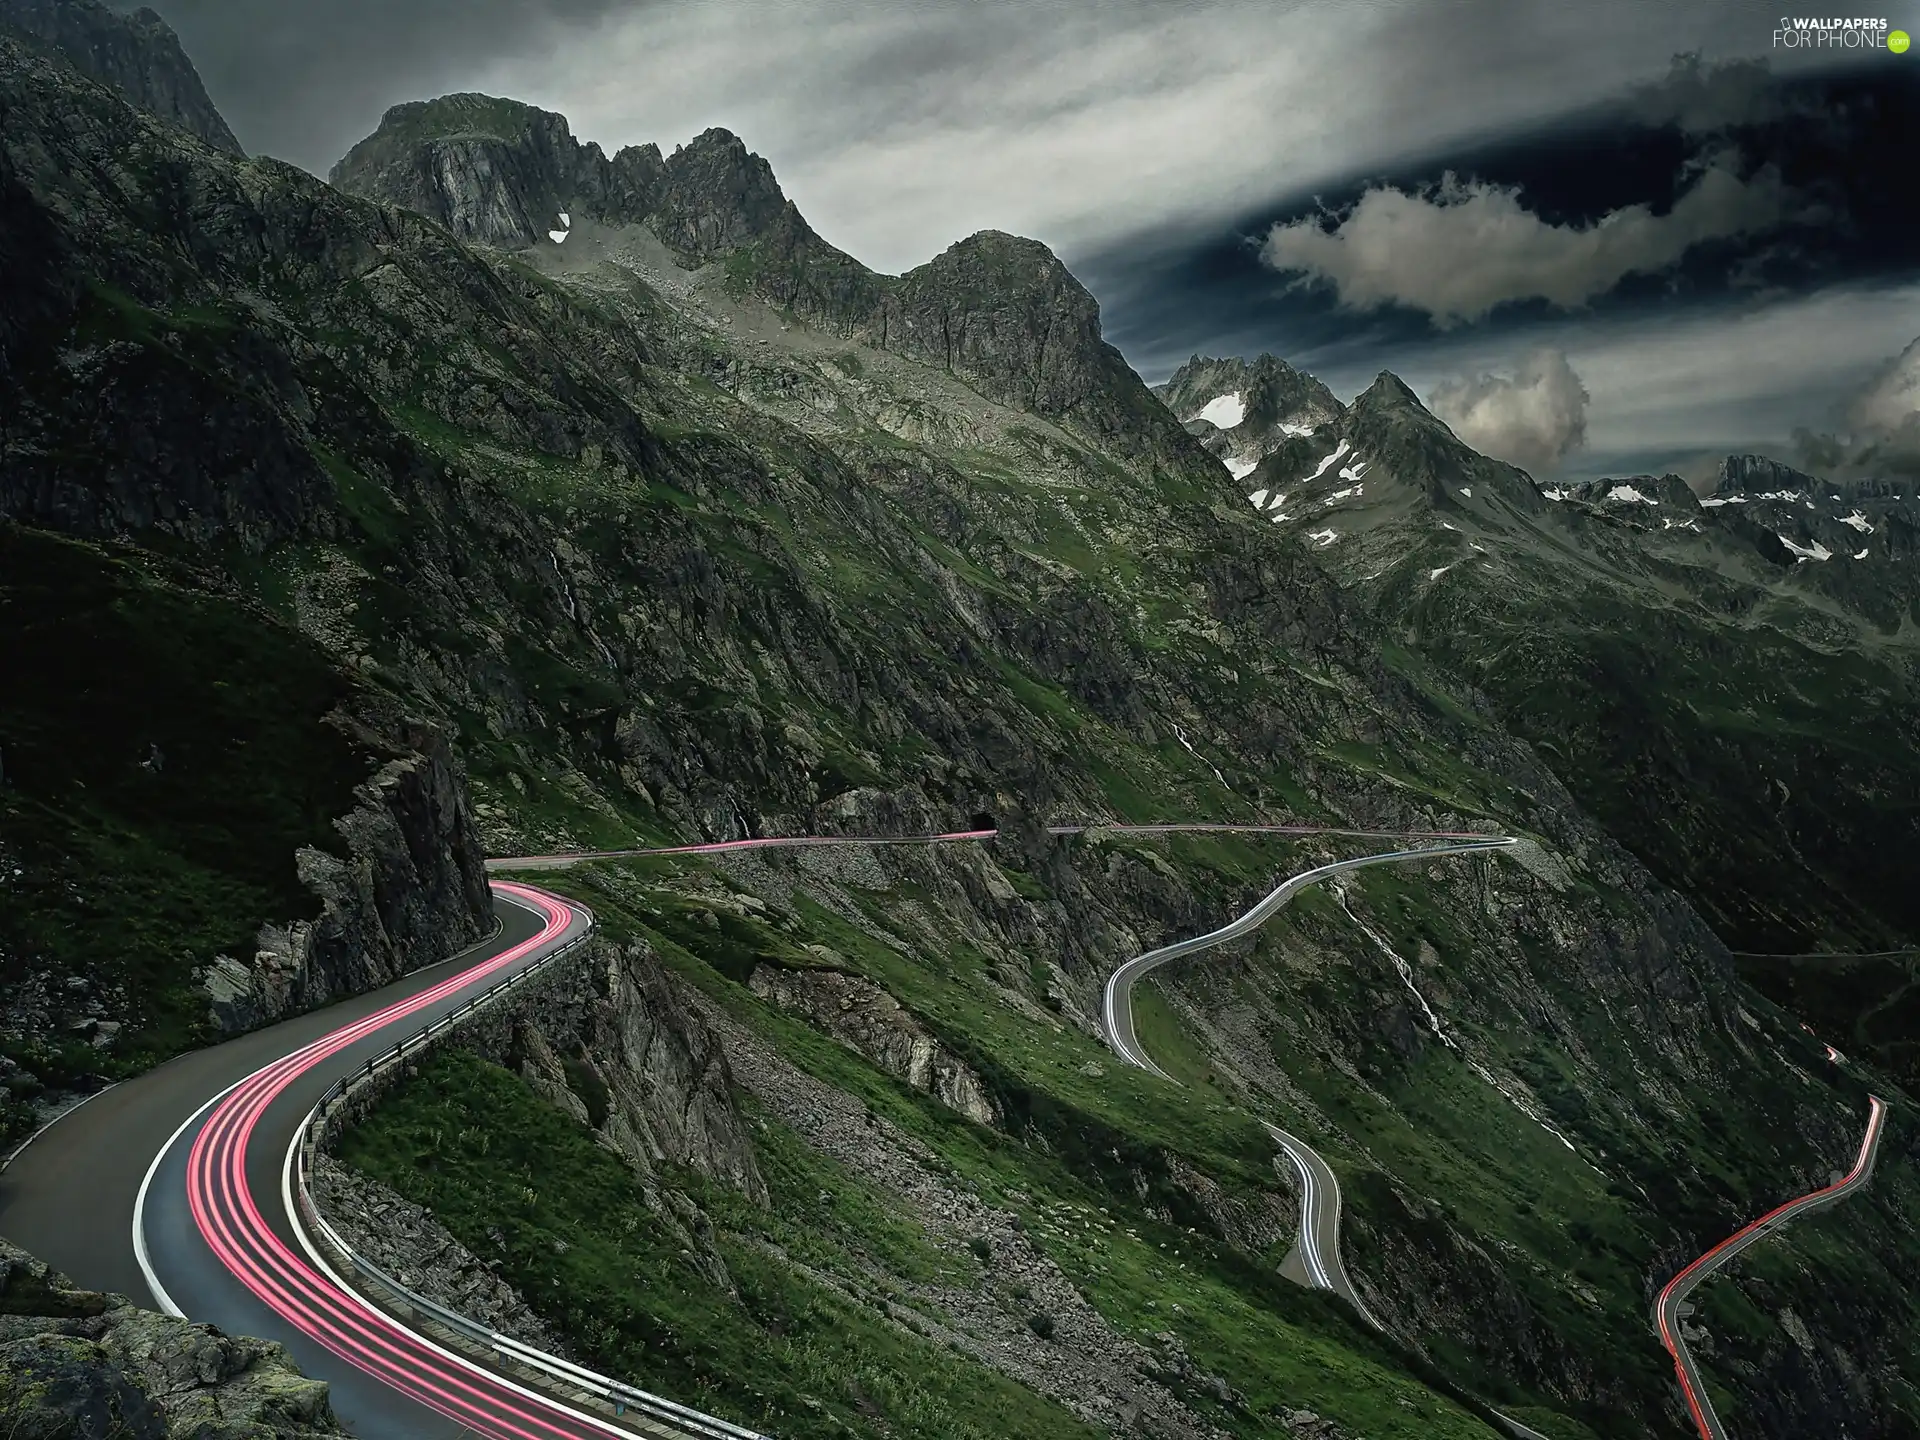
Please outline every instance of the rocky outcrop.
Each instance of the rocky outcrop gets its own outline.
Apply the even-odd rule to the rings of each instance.
[[[137,106],[188,131],[215,148],[237,155],[244,151],[207,94],[197,72],[172,30],[154,10],[145,6],[123,15],[91,0],[0,0],[0,34],[8,28],[58,53],[80,70],[116,88]]]
[[[687,1004],[651,950],[640,944],[618,945],[596,938],[572,967],[576,982],[548,989],[536,1004],[514,1010],[505,1028],[479,1029],[470,1042],[474,1049],[517,1070],[539,1093],[592,1128],[646,1178],[663,1162],[690,1167],[760,1203],[767,1197],[747,1125],[736,1105],[728,1059],[711,1029]]]
[[[300,1375],[282,1346],[134,1308],[123,1296],[75,1289],[62,1275],[0,1239],[0,1426],[8,1436],[85,1440],[309,1440],[345,1434],[333,1418],[326,1384]]]
[[[979,1076],[929,1032],[886,990],[866,978],[833,968],[795,970],[761,965],[748,981],[753,993],[783,1009],[798,1013],[818,1028],[893,1075],[980,1124],[997,1125],[999,1113]]]
[[[1728,495],[1764,492],[1790,491],[1813,495],[1822,483],[1814,477],[1768,457],[1755,454],[1738,454],[1725,457],[1719,467],[1715,495]]]
[[[947,368],[989,397],[1070,425],[1126,452],[1188,453],[1192,444],[1115,348],[1102,339],[1098,303],[1047,247],[1035,240],[984,230],[901,276],[858,330],[876,346]]]
[[[394,755],[355,791],[357,805],[333,824],[346,854],[304,846],[295,857],[300,880],[319,902],[318,918],[263,925],[251,963],[223,955],[215,958],[201,976],[215,1027],[233,1034],[341,996],[367,991],[421,966],[447,957],[482,937],[492,922],[482,848],[473,824],[463,776],[444,731],[390,714],[340,709],[328,718],[368,750]]]

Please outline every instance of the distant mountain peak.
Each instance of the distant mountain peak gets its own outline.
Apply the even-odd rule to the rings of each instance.
[[[1392,372],[1383,370],[1366,390],[1356,397],[1353,407],[1356,412],[1362,411],[1377,412],[1388,409],[1410,409],[1427,418],[1434,418],[1414,391]]]
[[[1748,453],[1727,456],[1720,464],[1718,484],[1713,494],[1720,495],[1790,491],[1811,495],[1820,490],[1824,482],[1795,468],[1762,455]]]
[[[1278,357],[1264,353],[1252,360],[1193,356],[1154,392],[1236,478],[1245,479],[1264,458],[1342,418],[1345,408],[1322,382]]]

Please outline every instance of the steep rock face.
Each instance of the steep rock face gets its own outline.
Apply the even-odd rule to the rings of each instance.
[[[91,0],[0,0],[0,29],[8,27],[56,51],[82,71],[116,88],[137,106],[192,133],[215,148],[237,155],[245,152],[204,90],[199,75],[168,24],[153,10],[145,6],[123,15]]]
[[[790,970],[762,965],[748,980],[752,992],[783,1008],[795,1012],[890,1073],[981,1124],[995,1125],[999,1114],[979,1077],[925,1029],[885,989],[862,977],[833,970]]]
[[[594,941],[579,985],[542,1005],[537,1015],[521,1018],[501,1056],[553,1102],[595,1128],[605,1141],[645,1175],[662,1161],[691,1167],[759,1202],[766,1196],[746,1123],[736,1108],[727,1057],[710,1028],[685,1002],[655,956],[646,947]]]
[[[356,790],[356,808],[332,822],[347,855],[305,846],[296,856],[299,879],[322,907],[318,919],[263,926],[251,965],[218,956],[202,976],[213,1022],[224,1033],[246,1030],[338,997],[363,992],[459,951],[486,933],[490,908],[482,847],[477,836],[461,771],[443,730],[397,716],[342,711],[329,718],[361,745],[378,750],[402,750]]]
[[[991,398],[1041,414],[1132,453],[1184,453],[1190,445],[1116,349],[1102,340],[1097,302],[1047,247],[1034,240],[983,230],[900,277],[861,330],[876,346],[940,365],[961,376]]]
[[[306,1440],[345,1434],[333,1417],[325,1383],[301,1377],[282,1346],[134,1308],[123,1296],[74,1289],[64,1276],[0,1239],[0,1421],[15,1436],[112,1436],[132,1440]]]
[[[1812,476],[1768,457],[1755,454],[1728,455],[1720,464],[1718,481],[1714,493],[1721,496],[1762,491],[1790,490],[1813,494],[1822,483]]]
[[[720,257],[754,242],[797,215],[764,158],[749,151],[738,137],[718,127],[703,132],[687,145],[677,148],[664,165],[652,229],[670,247],[701,262]]]
[[[663,170],[657,146],[626,147],[610,161],[597,145],[577,142],[563,116],[518,102],[475,94],[457,94],[431,101],[406,103],[389,108],[378,128],[335,165],[328,178],[338,189],[426,214],[462,238],[513,250],[537,244],[562,225],[559,215],[579,212],[616,224],[642,219],[654,203]]]

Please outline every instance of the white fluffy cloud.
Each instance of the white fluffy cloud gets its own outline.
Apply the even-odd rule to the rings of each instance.
[[[1571,310],[1610,290],[1628,275],[1664,271],[1698,243],[1766,230],[1785,216],[1788,196],[1776,173],[1766,169],[1745,181],[1725,164],[1711,163],[1663,216],[1644,204],[1622,207],[1589,226],[1551,225],[1523,207],[1518,190],[1449,176],[1428,192],[1408,193],[1392,187],[1370,188],[1332,230],[1314,216],[1272,227],[1262,257],[1274,268],[1329,282],[1347,306],[1365,310],[1392,302],[1423,310],[1443,325],[1476,320],[1504,302],[1538,298]]]
[[[1429,396],[1430,407],[1463,441],[1482,452],[1538,474],[1550,470],[1584,441],[1589,394],[1563,352],[1544,348],[1527,354],[1511,376],[1491,373],[1450,378],[1436,385]]]
[[[1887,434],[1909,427],[1920,428],[1920,339],[1916,339],[1882,369],[1854,402],[1849,418],[1857,428],[1870,434]]]

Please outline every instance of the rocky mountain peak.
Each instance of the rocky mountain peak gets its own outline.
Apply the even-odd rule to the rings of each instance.
[[[1696,516],[1701,513],[1701,506],[1691,487],[1677,474],[1667,473],[1659,476],[1643,474],[1623,477],[1607,477],[1560,486],[1560,493],[1567,499],[1605,506],[1620,513],[1632,513],[1632,507],[1645,506],[1650,513],[1657,509],[1666,520],[1679,516]]]
[[[801,230],[813,234],[781,188],[768,161],[750,150],[738,136],[723,128],[710,128],[674,151],[664,164],[652,227],[666,244],[695,259],[706,260],[727,254],[779,230]]]
[[[1734,495],[1790,491],[1811,495],[1820,488],[1821,482],[1814,477],[1768,457],[1755,454],[1728,455],[1721,463],[1714,495]]]
[[[1344,416],[1344,408],[1322,381],[1265,352],[1250,362],[1238,357],[1219,359],[1195,355],[1154,392],[1200,441],[1238,478],[1249,474],[1266,456]]]
[[[1415,416],[1439,423],[1411,388],[1394,373],[1382,370],[1371,385],[1354,400],[1353,407],[1355,415],[1383,415],[1409,411]]]
[[[583,146],[574,138],[564,116],[513,100],[467,92],[390,107],[373,133],[353,147],[330,171],[329,182],[348,193],[418,211],[440,222],[461,238],[513,249],[529,247],[566,224],[559,218],[575,210],[606,215],[610,195],[623,205],[644,197],[645,185],[616,185],[613,169],[597,146]]]
[[[245,152],[204,89],[200,76],[172,30],[157,12],[144,7],[123,15],[91,0],[0,0],[0,32],[9,29],[37,48],[59,54],[81,72],[115,88],[139,108],[183,128],[219,150],[238,155]]]
[[[1155,453],[1193,457],[1192,444],[1115,348],[1103,341],[1098,302],[1044,243],[990,229],[963,239],[932,260],[887,284],[877,309],[862,330],[875,344],[941,365],[964,378],[985,394],[1132,447],[1145,442]]]

